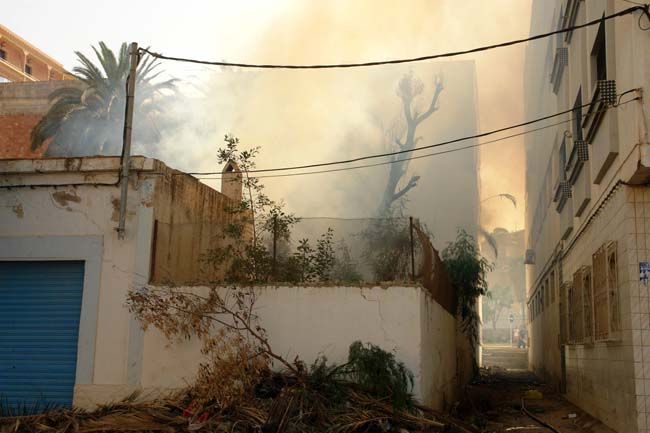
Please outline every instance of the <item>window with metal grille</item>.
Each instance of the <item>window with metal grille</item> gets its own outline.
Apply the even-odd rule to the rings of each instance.
[[[564,283],[559,286],[559,291],[558,298],[559,302],[560,320],[560,338],[562,344],[566,344],[570,342],[569,335],[569,329],[570,317],[567,306],[567,297],[570,290],[570,283]]]
[[[607,247],[607,283],[609,294],[609,306],[610,312],[609,316],[610,326],[610,338],[615,336],[614,334],[618,333],[621,329],[619,305],[618,275],[617,268],[617,242],[610,242]]]
[[[556,293],[555,271],[552,271],[550,277],[550,304],[554,304],[555,303]]]
[[[549,293],[550,289],[550,286],[549,279],[547,278],[544,285],[545,293],[544,298],[545,296],[545,307],[547,308],[549,305],[550,297]]]
[[[583,280],[581,270],[578,270],[573,276],[573,285],[570,289],[569,296],[569,318],[570,340],[573,343],[581,343],[584,338],[584,325],[582,292]]]
[[[594,335],[593,306],[594,307],[593,301],[592,280],[592,272],[590,267],[584,267],[582,271],[582,281],[583,279],[582,289],[584,324],[584,339],[585,343],[592,342]]]
[[[26,63],[25,68],[25,73],[29,75],[32,75],[32,69],[31,65],[27,65]]]
[[[572,122],[572,135],[574,143],[578,141],[583,141],[582,120],[583,115],[582,106],[582,89],[580,89],[577,95],[572,112],[573,117]]]
[[[607,58],[606,43],[605,22],[603,21],[599,26],[595,41],[591,53],[592,75],[592,82],[595,87],[595,82],[599,80],[607,80]]]
[[[604,245],[594,253],[592,258],[593,270],[593,289],[594,311],[594,336],[595,340],[605,340],[609,338],[609,308],[607,272],[607,257]]]
[[[0,59],[5,60],[6,60],[6,55],[7,55],[5,50],[1,49],[0,50]]]

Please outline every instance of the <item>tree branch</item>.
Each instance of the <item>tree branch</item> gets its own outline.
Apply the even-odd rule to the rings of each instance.
[[[438,77],[436,80],[436,88],[429,107],[428,110],[423,113],[415,118],[415,124],[419,124],[433,114],[438,108],[438,100],[441,93],[444,87],[442,81],[442,79]]]
[[[410,189],[414,188],[417,184],[417,182],[420,178],[420,177],[416,175],[417,176],[412,176],[407,185],[398,192],[394,194],[392,202],[397,200],[406,194]]]

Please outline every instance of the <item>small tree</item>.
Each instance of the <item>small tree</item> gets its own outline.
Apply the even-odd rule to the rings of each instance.
[[[454,290],[458,297],[457,315],[460,317],[462,329],[469,340],[472,347],[476,347],[478,342],[480,319],[477,309],[477,303],[479,296],[485,296],[489,292],[486,277],[491,268],[486,259],[481,256],[475,239],[465,231],[460,229],[454,242],[450,243],[442,252],[442,261],[451,281]]]
[[[489,291],[487,296],[484,298],[483,307],[483,317],[490,321],[492,325],[492,329],[496,329],[496,325],[504,310],[511,307],[514,301],[512,288],[510,286],[498,285]]]

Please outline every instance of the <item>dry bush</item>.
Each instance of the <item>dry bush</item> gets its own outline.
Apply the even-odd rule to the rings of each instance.
[[[251,289],[226,288],[210,288],[204,293],[169,287],[165,288],[148,288],[130,293],[127,302],[130,310],[138,317],[145,329],[150,326],[157,328],[169,339],[198,337],[202,343],[202,350],[205,360],[200,366],[195,383],[189,391],[189,396],[194,405],[223,411],[236,407],[254,394],[254,389],[261,379],[268,375],[274,361],[294,374],[299,375],[299,364],[289,362],[272,351],[265,331],[258,323],[258,318],[253,309],[256,299],[255,292]]]

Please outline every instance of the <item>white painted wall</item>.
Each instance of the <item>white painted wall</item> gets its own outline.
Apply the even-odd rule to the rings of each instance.
[[[78,259],[86,261],[86,271],[80,327],[93,333],[94,341],[83,346],[80,341],[78,360],[91,359],[78,367],[74,402],[83,404],[84,390],[91,387],[102,390],[106,400],[122,394],[129,384],[134,385],[138,369],[137,350],[128,350],[129,342],[139,337],[140,329],[124,306],[128,288],[148,279],[148,254],[151,244],[152,210],[149,204],[156,176],[149,179],[143,177],[129,188],[129,195],[126,238],[118,241],[115,229],[117,225],[116,205],[120,197],[119,187],[105,185],[93,186],[92,183],[112,183],[116,181],[119,158],[86,158],[66,160],[59,159],[0,161],[0,185],[49,185],[53,186],[0,188],[0,260],[63,260]],[[134,169],[153,169],[153,159],[135,158],[133,164]],[[97,253],[89,256],[87,244],[89,239],[99,246]],[[91,283],[97,281],[98,295]],[[84,371],[81,379],[79,370],[87,368],[91,371]],[[95,300],[91,303],[86,302],[89,297]],[[79,184],[75,186],[64,186],[70,183]],[[87,266],[91,261],[98,266]],[[136,260],[136,255],[146,260]]]
[[[336,364],[346,362],[349,345],[358,340],[372,343],[394,353],[415,375],[414,394],[426,403],[441,409],[456,398],[456,361],[455,342],[456,330],[454,318],[439,305],[421,287],[360,288],[356,287],[258,287],[256,307],[260,323],[268,332],[270,344],[276,352],[291,360],[298,355],[304,362],[311,363],[321,354]],[[191,382],[200,361],[200,344],[199,340],[170,342],[159,332],[150,328],[145,334],[142,380],[143,388],[177,388]]]

